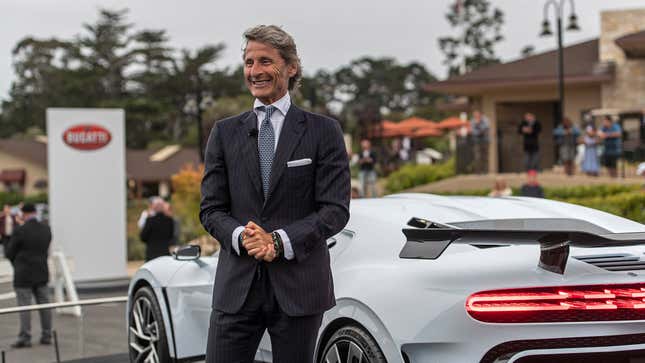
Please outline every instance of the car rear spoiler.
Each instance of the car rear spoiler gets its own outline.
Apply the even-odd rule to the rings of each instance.
[[[563,275],[569,255],[569,247],[609,247],[645,245],[645,233],[628,233],[596,234],[580,231],[542,230],[464,229],[436,223],[423,229],[415,228],[406,228],[402,230],[407,239],[406,243],[398,256],[405,259],[438,259],[450,244],[454,243],[476,245],[482,247],[491,247],[509,245],[539,245],[541,252],[538,266],[546,270]]]

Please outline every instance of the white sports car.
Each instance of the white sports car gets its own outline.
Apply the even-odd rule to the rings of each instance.
[[[544,199],[522,198],[449,197],[417,194],[400,194],[378,199],[352,200],[350,221],[342,232],[328,240],[335,286],[336,306],[324,315],[316,350],[316,362],[332,363],[486,362],[600,362],[645,363],[645,225],[589,208]],[[127,314],[130,356],[132,362],[162,362],[199,360],[204,358],[211,305],[211,295],[218,256],[199,256],[199,247],[187,247],[172,257],[159,258],[144,264],[131,281]],[[271,342],[265,334],[256,355],[256,361],[271,362]]]

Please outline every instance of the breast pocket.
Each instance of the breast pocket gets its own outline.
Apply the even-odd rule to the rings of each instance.
[[[290,192],[292,192],[300,198],[304,198],[312,194],[313,189],[315,169],[313,162],[312,164],[290,167],[285,168],[283,179],[284,184],[285,184]]]

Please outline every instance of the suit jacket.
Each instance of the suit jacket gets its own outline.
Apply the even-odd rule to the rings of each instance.
[[[229,313],[236,313],[242,307],[260,262],[245,253],[244,247],[240,246],[240,256],[231,247],[233,230],[251,220],[269,232],[282,228],[289,237],[295,256],[291,261],[281,258],[265,264],[274,293],[281,308],[288,316],[300,316],[321,313],[335,305],[329,254],[325,240],[342,230],[349,218],[350,182],[349,164],[341,129],[337,121],[323,116],[303,111],[292,104],[285,118],[272,164],[269,192],[266,201],[263,196],[259,164],[256,114],[251,111],[217,122],[212,129],[205,152],[205,172],[202,182],[200,219],[205,229],[220,242],[221,248],[214,284],[213,308]],[[287,168],[287,161],[311,158],[311,164]]]
[[[10,240],[5,249],[5,256],[12,262],[14,269],[14,287],[30,287],[47,283],[49,279],[48,267],[47,263],[48,251],[51,240],[51,232],[48,226],[34,219],[30,219],[21,226],[17,227],[12,235]]]
[[[140,238],[146,245],[146,261],[165,255],[169,255],[169,248],[174,238],[174,220],[163,213],[158,213],[153,216],[147,218],[144,226],[140,233]]]

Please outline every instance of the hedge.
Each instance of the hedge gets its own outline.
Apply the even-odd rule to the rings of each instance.
[[[18,204],[21,202],[38,204],[39,203],[48,203],[48,197],[47,193],[43,193],[27,196],[20,193],[8,192],[0,192],[0,208],[6,204],[12,205],[13,206]]]
[[[588,207],[600,210],[645,224],[645,194],[639,185],[596,185],[594,186],[562,187],[556,188],[544,188],[546,198]],[[456,192],[438,193],[444,195],[460,195],[483,196],[488,194],[489,189],[477,189]],[[519,190],[513,187],[513,195],[519,195]]]
[[[387,193],[394,193],[420,185],[438,181],[455,175],[455,164],[454,159],[450,159],[442,164],[418,165],[409,164],[402,167],[398,170],[392,173],[387,177],[385,187]]]

